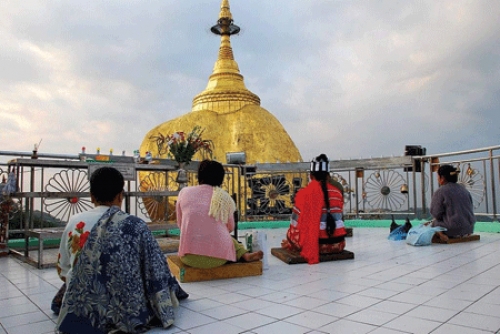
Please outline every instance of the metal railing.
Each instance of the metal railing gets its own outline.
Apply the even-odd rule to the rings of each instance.
[[[19,189],[9,197],[13,204],[9,217],[12,231],[25,231],[64,225],[71,215],[91,208],[88,177],[92,170],[106,164],[114,166],[122,171],[126,177],[126,197],[124,209],[152,223],[159,223],[175,228],[175,202],[179,188],[185,185],[176,182],[177,168],[175,161],[158,159],[146,164],[134,162],[133,157],[113,156],[96,156],[39,154],[3,151],[0,155],[13,158],[0,166],[0,175],[4,178],[14,175]],[[461,171],[459,181],[472,193],[476,215],[480,220],[498,221],[499,194],[500,145],[480,149],[423,156],[405,156],[331,161],[330,165],[332,178],[340,184],[344,192],[344,214],[347,219],[379,219],[395,215],[401,215],[424,219],[429,218],[429,207],[432,194],[437,186],[435,171],[441,164],[449,163],[459,166]],[[288,219],[292,209],[294,196],[309,180],[309,163],[266,163],[253,165],[225,165],[226,177],[223,186],[237,201],[240,221],[260,221]],[[188,185],[196,184],[196,170],[199,162],[192,162],[188,167]]]

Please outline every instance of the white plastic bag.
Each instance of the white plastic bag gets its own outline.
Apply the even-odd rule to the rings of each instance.
[[[245,233],[245,239],[246,247],[249,252],[253,252],[262,251],[263,253],[263,260],[262,258],[263,266],[263,270],[269,269],[268,258],[268,248],[267,233],[260,231],[254,231]]]
[[[425,225],[423,223],[415,227],[412,227],[408,232],[406,239],[407,244],[415,246],[424,246],[431,245],[433,236],[436,232],[441,231],[446,231],[446,228],[439,226],[433,227],[429,225],[431,224]]]

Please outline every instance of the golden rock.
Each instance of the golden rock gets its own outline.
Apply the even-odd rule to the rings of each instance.
[[[234,25],[228,0],[222,0],[220,14],[216,25],[210,31],[221,36],[221,41],[217,60],[215,64],[206,89],[194,98],[191,112],[163,123],[150,130],[145,136],[140,148],[142,157],[149,150],[154,157],[158,155],[157,145],[150,138],[160,134],[167,135],[179,131],[190,132],[197,124],[204,129],[203,138],[212,140],[214,145],[213,158],[225,164],[226,153],[233,152],[245,152],[247,165],[258,162],[295,162],[302,161],[301,155],[292,140],[276,117],[260,106],[260,98],[246,88],[237,63],[234,58],[230,40],[231,35],[239,32],[239,27]],[[202,155],[196,154],[193,160],[200,160]]]

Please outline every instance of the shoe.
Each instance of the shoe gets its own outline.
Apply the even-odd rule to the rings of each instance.
[[[55,304],[57,303],[52,303],[51,306],[51,310],[52,310],[54,314],[59,315],[60,311],[60,305]]]
[[[51,303],[51,310],[57,315],[59,315],[61,306],[62,306],[62,300],[64,296],[66,289],[66,284],[63,284],[59,290],[54,297]]]
[[[189,297],[189,294],[186,292],[179,286],[179,288],[177,292],[176,291],[176,296],[179,301],[186,299]]]

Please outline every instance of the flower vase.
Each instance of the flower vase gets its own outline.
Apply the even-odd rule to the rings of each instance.
[[[186,163],[184,162],[180,162],[179,165],[177,172],[176,182],[178,183],[179,187],[178,189],[180,190],[183,188],[187,186],[188,180],[188,173],[186,169],[185,168]]]

